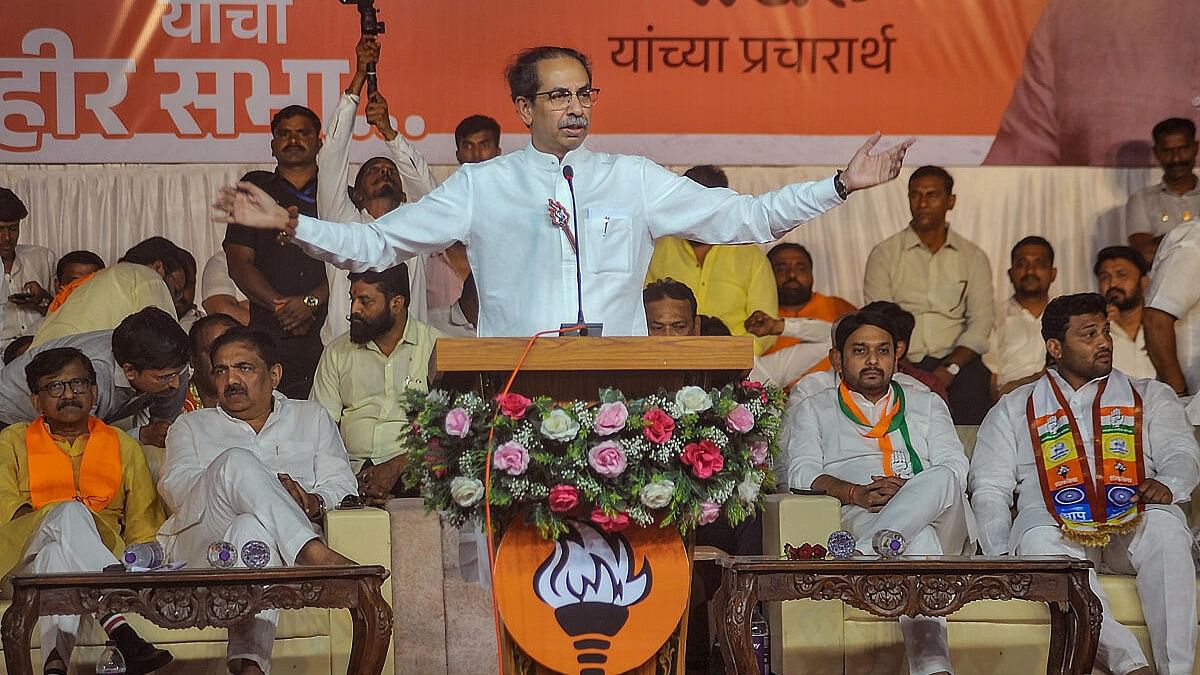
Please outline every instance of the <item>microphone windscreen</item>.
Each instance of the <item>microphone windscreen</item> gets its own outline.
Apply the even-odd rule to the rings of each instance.
[[[562,168],[562,172],[564,177],[567,181],[573,180],[573,168],[569,165],[564,165]]]

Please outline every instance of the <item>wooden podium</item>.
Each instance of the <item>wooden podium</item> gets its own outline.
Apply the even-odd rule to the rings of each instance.
[[[557,400],[596,400],[599,390],[607,387],[618,388],[629,398],[639,398],[664,390],[671,391],[690,385],[713,388],[741,379],[753,366],[753,340],[748,337],[553,337],[541,338],[533,345],[512,387],[513,392],[528,396],[547,395]],[[442,338],[437,341],[434,352],[434,364],[442,387],[457,391],[476,391],[489,398],[499,394],[528,345],[527,338]]]
[[[690,385],[713,389],[742,379],[753,366],[753,340],[748,337],[547,337],[534,342],[510,391],[530,397],[546,395],[560,401],[575,400],[596,401],[602,388],[619,388],[627,398],[641,398],[663,390],[672,391]],[[476,391],[490,399],[501,392],[529,343],[527,338],[443,338],[436,341],[434,363],[440,387],[456,391]],[[637,675],[653,675],[666,672],[683,675],[688,612],[686,607],[674,636],[642,665],[628,672]],[[553,672],[539,665],[523,652],[501,625],[505,675],[543,675]],[[691,557],[691,542],[685,542],[689,561]]]

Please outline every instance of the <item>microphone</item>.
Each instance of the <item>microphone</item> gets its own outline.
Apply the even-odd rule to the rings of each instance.
[[[588,336],[588,329],[586,325],[582,303],[581,251],[580,253],[582,241],[579,234],[576,198],[573,186],[574,171],[571,165],[564,165],[561,172],[567,183],[572,203],[572,217],[575,242],[577,306],[578,307],[577,322],[580,326],[579,335]]]

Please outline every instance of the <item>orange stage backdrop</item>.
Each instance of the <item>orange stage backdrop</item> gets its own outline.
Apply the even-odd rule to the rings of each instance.
[[[507,133],[524,131],[509,102],[501,71],[511,53],[539,42],[575,45],[594,59],[594,84],[603,90],[593,126],[597,146],[624,151],[648,151],[662,161],[682,160],[699,151],[718,163],[767,163],[747,156],[747,148],[809,139],[798,159],[831,164],[846,160],[839,137],[859,138],[879,128],[893,135],[941,135],[964,153],[958,163],[977,163],[995,131],[1018,75],[1027,40],[1047,0],[580,0],[554,3],[511,0],[376,0],[380,20],[387,24],[379,80],[400,128],[410,139],[443,142],[460,118],[475,112],[496,116]],[[0,162],[240,162],[269,160],[265,138],[271,113],[290,102],[306,103],[324,117],[330,114],[351,71],[359,24],[356,8],[330,0],[3,0],[0,23]],[[434,162],[451,157],[445,149],[432,151]]]

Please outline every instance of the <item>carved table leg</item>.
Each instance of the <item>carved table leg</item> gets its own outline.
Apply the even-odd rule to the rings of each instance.
[[[382,579],[375,577],[360,580],[358,584],[358,602],[350,610],[353,626],[353,641],[346,675],[381,675],[389,647],[393,620],[391,607],[383,600],[381,593]]]
[[[0,623],[0,637],[2,641],[7,672],[11,675],[33,675],[33,670],[30,652],[30,635],[38,616],[39,592],[35,589],[21,588],[15,590],[11,606],[6,610]]]
[[[1089,675],[1092,671],[1097,650],[1102,620],[1102,606],[1099,599],[1091,589],[1088,570],[1079,570],[1072,575],[1068,591],[1069,619],[1072,623],[1074,644],[1071,648],[1071,658],[1066,671],[1072,675]]]
[[[753,609],[757,600],[757,578],[755,574],[738,575],[736,571],[725,568],[722,583],[714,599],[716,606],[722,609],[722,616],[718,626],[722,654],[726,665],[726,672],[735,675],[758,675],[758,669],[751,637],[751,625]]]
[[[1069,620],[1070,607],[1065,603],[1055,602],[1047,602],[1049,608],[1051,632],[1050,637],[1049,656],[1046,671],[1048,675],[1068,675],[1067,666],[1070,661],[1070,651],[1074,649],[1076,636],[1071,634],[1073,630],[1078,630],[1077,622]]]

